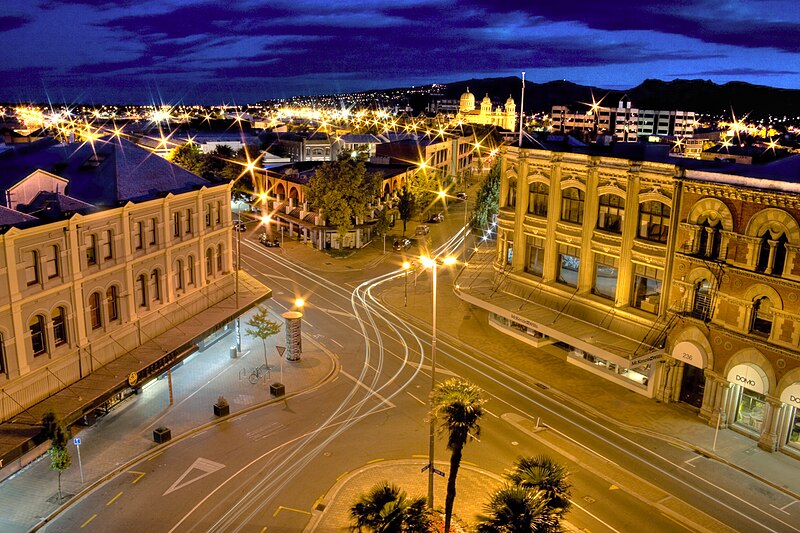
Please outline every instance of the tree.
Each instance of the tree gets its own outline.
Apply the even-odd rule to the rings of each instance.
[[[518,486],[542,492],[549,509],[561,519],[570,508],[570,494],[571,484],[567,481],[568,471],[564,466],[554,461],[549,457],[541,455],[532,457],[520,457],[516,460],[512,471],[505,476],[510,482]]]
[[[187,170],[196,174],[201,175],[206,171],[206,158],[198,146],[193,143],[187,143],[173,149],[170,153],[168,159],[177,165]]]
[[[422,169],[415,172],[412,177],[408,180],[407,185],[414,198],[414,206],[423,212],[423,213],[433,206],[438,197],[438,191],[442,190],[442,185],[439,172],[436,170],[430,170]]]
[[[376,222],[374,228],[375,232],[379,235],[386,235],[390,227],[390,209],[388,204],[384,204],[381,208],[376,210],[375,217]]]
[[[379,193],[381,177],[379,173],[367,174],[364,163],[347,160],[339,160],[334,162],[326,163],[318,168],[315,175],[306,184],[307,198],[315,209],[322,209],[328,223],[336,229],[342,240],[359,219],[364,219],[368,213],[369,207]]]
[[[479,423],[483,413],[482,405],[485,401],[481,396],[481,389],[476,385],[468,381],[458,378],[451,378],[439,384],[434,390],[431,397],[432,409],[431,415],[440,423],[440,433],[448,433],[447,449],[451,450],[450,469],[448,478],[445,505],[445,533],[449,533],[454,500],[456,495],[456,479],[462,457],[463,448],[468,441],[479,436],[480,432]]]
[[[507,484],[496,491],[485,508],[489,516],[482,516],[477,527],[478,533],[555,533],[560,531],[560,521],[557,515],[550,510],[543,492],[512,484]]]
[[[413,194],[409,190],[408,186],[404,186],[401,190],[398,196],[398,208],[399,217],[403,222],[403,235],[404,237],[407,227],[407,223],[413,215],[415,207],[415,202]]]
[[[60,503],[62,499],[62,492],[61,477],[63,472],[71,466],[71,456],[67,449],[67,442],[68,436],[62,425],[56,419],[55,414],[51,412],[47,412],[43,417],[42,422],[44,427],[43,434],[46,438],[51,440],[51,445],[47,453],[50,459],[50,467],[58,473],[58,498]]]
[[[500,167],[499,162],[492,167],[477,194],[475,206],[475,216],[473,220],[474,227],[478,229],[485,228],[489,225],[492,216],[498,212],[499,205],[500,185]]]
[[[279,333],[281,329],[281,324],[269,319],[269,309],[263,306],[259,306],[257,312],[245,323],[247,324],[246,333],[255,338],[261,339],[264,348],[265,362],[266,368],[269,369],[267,354],[266,340],[271,337]]]
[[[409,499],[404,491],[400,490],[396,485],[384,481],[377,484],[366,494],[361,496],[358,502],[351,506],[349,512],[352,524],[350,530],[355,531],[368,531],[388,533],[413,533],[430,531],[432,520],[430,513],[425,504],[425,498],[421,497]]]

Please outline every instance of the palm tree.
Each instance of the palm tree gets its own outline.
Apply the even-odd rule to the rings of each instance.
[[[563,517],[570,507],[570,493],[571,485],[567,480],[568,472],[566,467],[554,461],[548,456],[541,455],[533,457],[520,457],[515,461],[513,471],[505,476],[513,484],[534,490],[542,491],[548,506],[559,518]]]
[[[537,491],[523,486],[508,484],[496,491],[485,508],[490,516],[482,516],[477,528],[478,533],[554,533],[560,531],[560,519],[549,507],[543,491]]]
[[[479,422],[483,413],[482,406],[484,402],[481,396],[481,389],[470,382],[459,378],[451,378],[439,384],[431,395],[432,411],[431,416],[440,421],[440,433],[448,432],[447,449],[451,450],[450,469],[448,478],[445,505],[445,533],[449,533],[454,500],[456,495],[456,479],[462,456],[463,448],[468,441],[479,436],[480,432]]]
[[[395,485],[385,481],[376,485],[356,503],[350,509],[350,514],[352,521],[351,531],[368,531],[386,533],[426,532],[430,530],[432,519],[423,497],[409,499],[404,491],[402,491]]]

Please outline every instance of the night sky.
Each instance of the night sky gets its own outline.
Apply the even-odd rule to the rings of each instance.
[[[735,80],[787,88],[800,88],[800,8],[797,0],[599,1],[573,0],[467,0],[451,1],[421,0],[234,0],[224,1],[174,0],[105,2],[46,0],[0,0],[0,102],[45,101],[79,103],[250,103],[264,98],[343,92],[497,76],[519,75],[524,69],[528,80],[539,82],[561,79],[617,90],[634,86],[646,79],[703,78],[720,83]]]

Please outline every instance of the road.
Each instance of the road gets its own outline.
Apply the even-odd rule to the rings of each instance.
[[[306,297],[304,332],[338,355],[342,371],[334,379],[315,390],[226,421],[147,457],[98,488],[56,518],[47,530],[144,531],[301,531],[308,522],[313,509],[339,477],[377,459],[403,459],[427,455],[428,433],[426,401],[430,386],[429,317],[415,317],[384,306],[380,298],[381,291],[403,291],[403,274],[385,264],[355,280],[353,273],[319,275],[248,239],[242,242],[243,267],[274,289],[273,310],[282,312],[297,295]],[[607,419],[576,409],[562,393],[540,386],[533,377],[439,332],[437,374],[440,380],[455,374],[469,379],[483,388],[489,398],[480,441],[467,444],[464,459],[500,475],[519,455],[546,453],[569,467],[574,506],[567,518],[577,527],[589,531],[800,531],[800,516],[789,506],[786,495],[692,452],[655,438],[612,425]],[[440,310],[457,304],[447,290],[448,272],[440,272]],[[437,443],[437,461],[449,457],[441,439]],[[546,420],[546,427],[535,427],[538,416]],[[447,244],[458,251],[458,239]],[[417,282],[428,283],[426,275]]]

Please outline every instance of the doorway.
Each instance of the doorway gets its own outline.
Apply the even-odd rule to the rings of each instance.
[[[698,408],[702,406],[705,384],[704,370],[690,365],[684,365],[684,368],[680,391],[680,401]]]

